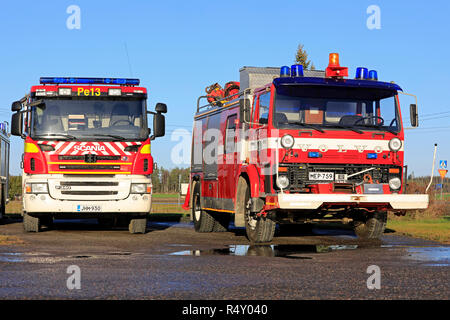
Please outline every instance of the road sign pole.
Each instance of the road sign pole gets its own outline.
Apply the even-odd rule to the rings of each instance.
[[[427,187],[425,192],[428,192],[428,190],[432,183],[433,179],[434,170],[435,164],[436,155],[437,147],[437,143],[435,143],[434,148],[434,150],[433,161],[431,174],[430,181]]]

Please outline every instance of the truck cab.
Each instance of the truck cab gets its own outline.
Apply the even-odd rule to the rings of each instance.
[[[145,233],[146,217],[151,208],[153,158],[151,154],[151,140],[164,135],[164,118],[162,114],[167,112],[166,104],[158,103],[154,112],[147,111],[147,89],[139,86],[139,79],[99,78],[69,78],[45,77],[40,79],[40,85],[32,86],[30,94],[12,104],[12,134],[24,138],[24,152],[22,160],[23,174],[23,204],[24,226],[26,231],[39,231],[41,224],[50,225],[54,218],[98,218],[99,222],[107,224],[113,221],[127,221],[131,233]],[[147,117],[148,112],[154,115],[153,133],[148,126]]]

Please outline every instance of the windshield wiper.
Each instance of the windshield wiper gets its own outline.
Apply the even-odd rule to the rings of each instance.
[[[117,135],[105,134],[95,134],[91,135],[94,137],[97,136],[106,137],[110,137],[116,140],[127,140],[127,138]]]
[[[277,122],[280,123],[294,124],[299,125],[303,127],[307,127],[318,131],[322,133],[324,133],[324,130],[323,130],[319,127],[312,124],[305,123],[298,121],[290,122],[291,121],[287,122]]]
[[[337,127],[339,128],[348,129],[360,134],[364,134],[362,133],[364,132],[351,126],[348,126],[340,124],[333,124],[331,125],[325,125],[328,127]]]
[[[68,140],[74,140],[78,138],[76,137],[68,134],[60,133],[47,133],[49,134],[36,135],[33,137],[40,138],[53,137],[57,136],[66,138]]]

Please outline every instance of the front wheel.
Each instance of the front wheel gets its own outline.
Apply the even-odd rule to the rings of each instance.
[[[137,219],[131,219],[129,223],[129,232],[132,234],[145,234],[146,230],[147,220],[146,218],[139,218]]]
[[[370,214],[366,217],[364,221],[356,221],[354,225],[354,231],[358,238],[365,239],[379,239],[383,234],[386,226],[387,220],[387,211],[377,211],[376,213]]]
[[[267,217],[259,216],[251,212],[250,189],[246,180],[241,177],[238,182],[238,187],[237,210],[244,210],[244,214],[246,231],[247,237],[251,243],[262,243],[271,242],[274,236],[276,225],[275,221]]]
[[[26,213],[24,213],[23,216],[23,225],[25,232],[39,232],[41,228],[41,219],[34,217],[31,216]]]

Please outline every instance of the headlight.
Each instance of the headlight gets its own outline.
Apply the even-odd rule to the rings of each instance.
[[[402,145],[402,143],[400,139],[398,138],[394,138],[389,141],[389,146],[390,150],[395,152],[399,151]]]
[[[278,188],[282,189],[286,189],[289,185],[289,179],[287,175],[279,175],[277,179],[276,178],[276,183],[278,187]]]
[[[400,189],[401,185],[401,181],[400,178],[396,177],[389,180],[389,185],[391,189],[396,190]]]
[[[26,184],[26,193],[48,193],[48,187],[47,183],[33,183],[29,184]]]
[[[291,135],[287,134],[281,138],[281,144],[283,148],[289,149],[293,147],[294,145],[295,140],[294,139]]]
[[[131,184],[131,193],[136,194],[151,193],[151,185],[149,184],[137,183],[139,184]]]

